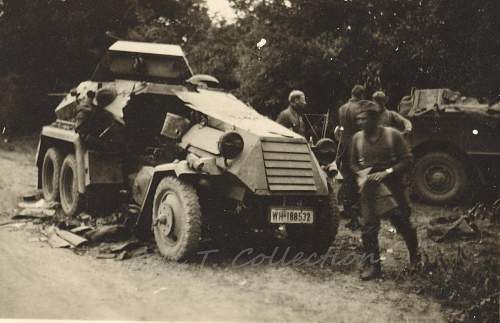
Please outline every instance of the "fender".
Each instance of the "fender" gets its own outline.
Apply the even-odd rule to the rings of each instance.
[[[50,126],[44,126],[41,133],[36,155],[36,164],[39,168],[42,165],[46,150],[50,147],[50,143],[57,142],[61,143],[67,146],[68,145],[72,146],[75,141],[78,140],[78,135],[76,132],[58,128]]]
[[[77,162],[78,191],[83,194],[85,191],[84,152],[79,136],[76,132],[51,126],[44,126],[42,129],[36,155],[36,165],[38,169],[38,188],[41,188],[41,169],[46,151],[51,147],[56,147],[66,152],[74,152]]]
[[[124,181],[119,165],[119,158],[115,157],[111,154],[107,154],[107,158],[102,158],[102,154],[86,149],[77,133],[72,130],[58,128],[51,126],[47,126],[42,129],[36,155],[36,163],[38,170],[38,188],[41,188],[41,170],[45,154],[50,147],[54,147],[59,149],[65,154],[74,153],[77,163],[77,178],[78,190],[80,194],[84,194],[90,184],[122,184]]]
[[[154,167],[153,174],[149,183],[144,200],[142,203],[140,212],[136,223],[136,227],[141,229],[139,230],[145,233],[148,233],[151,226],[151,219],[153,202],[156,191],[156,188],[161,180],[166,176],[175,176],[179,178],[191,174],[199,174],[190,168],[187,161],[185,160],[179,162],[163,164]]]

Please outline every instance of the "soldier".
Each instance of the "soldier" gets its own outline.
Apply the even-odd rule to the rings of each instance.
[[[279,114],[276,120],[280,124],[305,137],[306,135],[306,126],[303,115],[307,104],[305,96],[303,92],[299,90],[294,90],[290,92],[288,100],[289,100],[289,106]]]
[[[338,113],[339,122],[340,126],[336,130],[337,136],[340,140],[340,151],[339,156],[340,172],[343,178],[344,199],[343,199],[342,203],[344,207],[344,212],[351,220],[346,226],[352,230],[359,228],[359,222],[357,218],[357,214],[353,209],[354,204],[358,201],[358,190],[355,176],[352,172],[350,166],[350,160],[349,156],[351,144],[352,136],[358,131],[358,127],[356,123],[356,117],[359,108],[358,104],[360,100],[364,99],[365,93],[365,88],[361,85],[356,85],[352,88],[351,97],[348,102],[341,106]]]
[[[417,233],[410,220],[411,208],[408,195],[408,189],[401,178],[403,174],[409,172],[412,164],[413,156],[401,133],[393,128],[380,126],[380,110],[374,102],[365,101],[360,104],[360,112],[357,116],[357,121],[362,130],[355,134],[352,141],[351,158],[351,166],[354,173],[361,174],[365,178],[359,178],[361,212],[362,240],[365,254],[364,259],[365,267],[361,274],[361,279],[366,280],[374,278],[381,274],[378,238],[378,234],[380,227],[380,218],[383,213],[388,213],[391,222],[402,236],[408,248],[411,266],[415,266],[419,261]],[[388,210],[387,204],[393,203]]]
[[[82,98],[76,108],[75,125],[75,130],[79,135],[83,143],[92,149],[108,151],[122,151],[124,147],[123,127],[115,122],[111,113],[104,109],[105,105],[110,104],[107,101],[95,104],[96,93],[92,91],[88,91],[85,98]],[[104,93],[109,91],[105,90],[99,90]]]
[[[82,140],[85,140],[88,135],[91,131],[93,125],[89,121],[95,113],[96,109],[97,109],[93,102],[95,98],[95,92],[91,91],[88,91],[84,98],[77,100],[78,104],[75,110],[76,113],[75,118],[75,129],[77,133],[81,136]]]
[[[412,130],[412,125],[411,121],[407,119],[402,116],[397,112],[388,110],[386,107],[387,101],[387,97],[383,91],[376,91],[372,96],[373,101],[375,101],[379,106],[381,110],[380,121],[379,125],[387,127],[392,127],[401,131],[404,135],[409,134]]]

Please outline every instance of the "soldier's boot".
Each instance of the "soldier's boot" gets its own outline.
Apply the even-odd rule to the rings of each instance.
[[[380,258],[378,238],[378,232],[370,232],[368,233],[363,233],[362,236],[364,251],[364,257],[363,261],[364,263],[364,267],[360,275],[361,280],[370,280],[381,276],[382,271],[381,270]]]
[[[419,252],[418,246],[418,242],[416,230],[415,228],[411,227],[405,235],[403,236],[406,243],[409,254],[410,266],[410,270],[413,271],[417,270],[421,262],[421,256]]]
[[[399,221],[397,229],[402,236],[406,244],[408,250],[410,263],[410,270],[416,270],[421,261],[421,257],[419,252],[418,243],[417,233],[415,227],[411,223],[409,218],[403,218]]]

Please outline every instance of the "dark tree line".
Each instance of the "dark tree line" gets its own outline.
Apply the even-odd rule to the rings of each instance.
[[[3,0],[0,21],[0,84],[4,90],[0,102],[0,120],[30,130],[51,119],[57,98],[46,96],[51,92],[63,92],[89,76],[101,52],[114,41],[106,33],[125,39],[182,44],[195,71],[215,75],[229,89],[261,112],[273,116],[286,105],[287,93],[294,88],[304,89],[314,110],[321,111],[336,107],[348,97],[351,86],[356,83],[365,84],[370,91],[384,89],[390,97],[392,107],[414,87],[448,87],[459,90],[468,95],[498,101],[500,92],[500,1],[494,0],[230,0],[239,15],[233,24],[211,21],[203,0]]]

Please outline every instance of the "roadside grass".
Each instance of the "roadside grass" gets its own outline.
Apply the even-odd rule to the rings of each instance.
[[[422,264],[417,272],[405,275],[393,273],[392,278],[399,282],[406,281],[405,285],[419,294],[437,299],[442,305],[447,319],[451,322],[499,322],[499,307],[500,291],[499,284],[500,246],[499,242],[500,234],[500,227],[496,213],[492,211],[490,206],[485,206],[482,210],[483,218],[475,222],[480,230],[480,236],[463,240],[458,239],[437,243],[430,239],[427,235],[428,221],[437,216],[461,215],[468,210],[457,208],[441,208],[422,205],[418,205],[416,213],[422,253]]]

